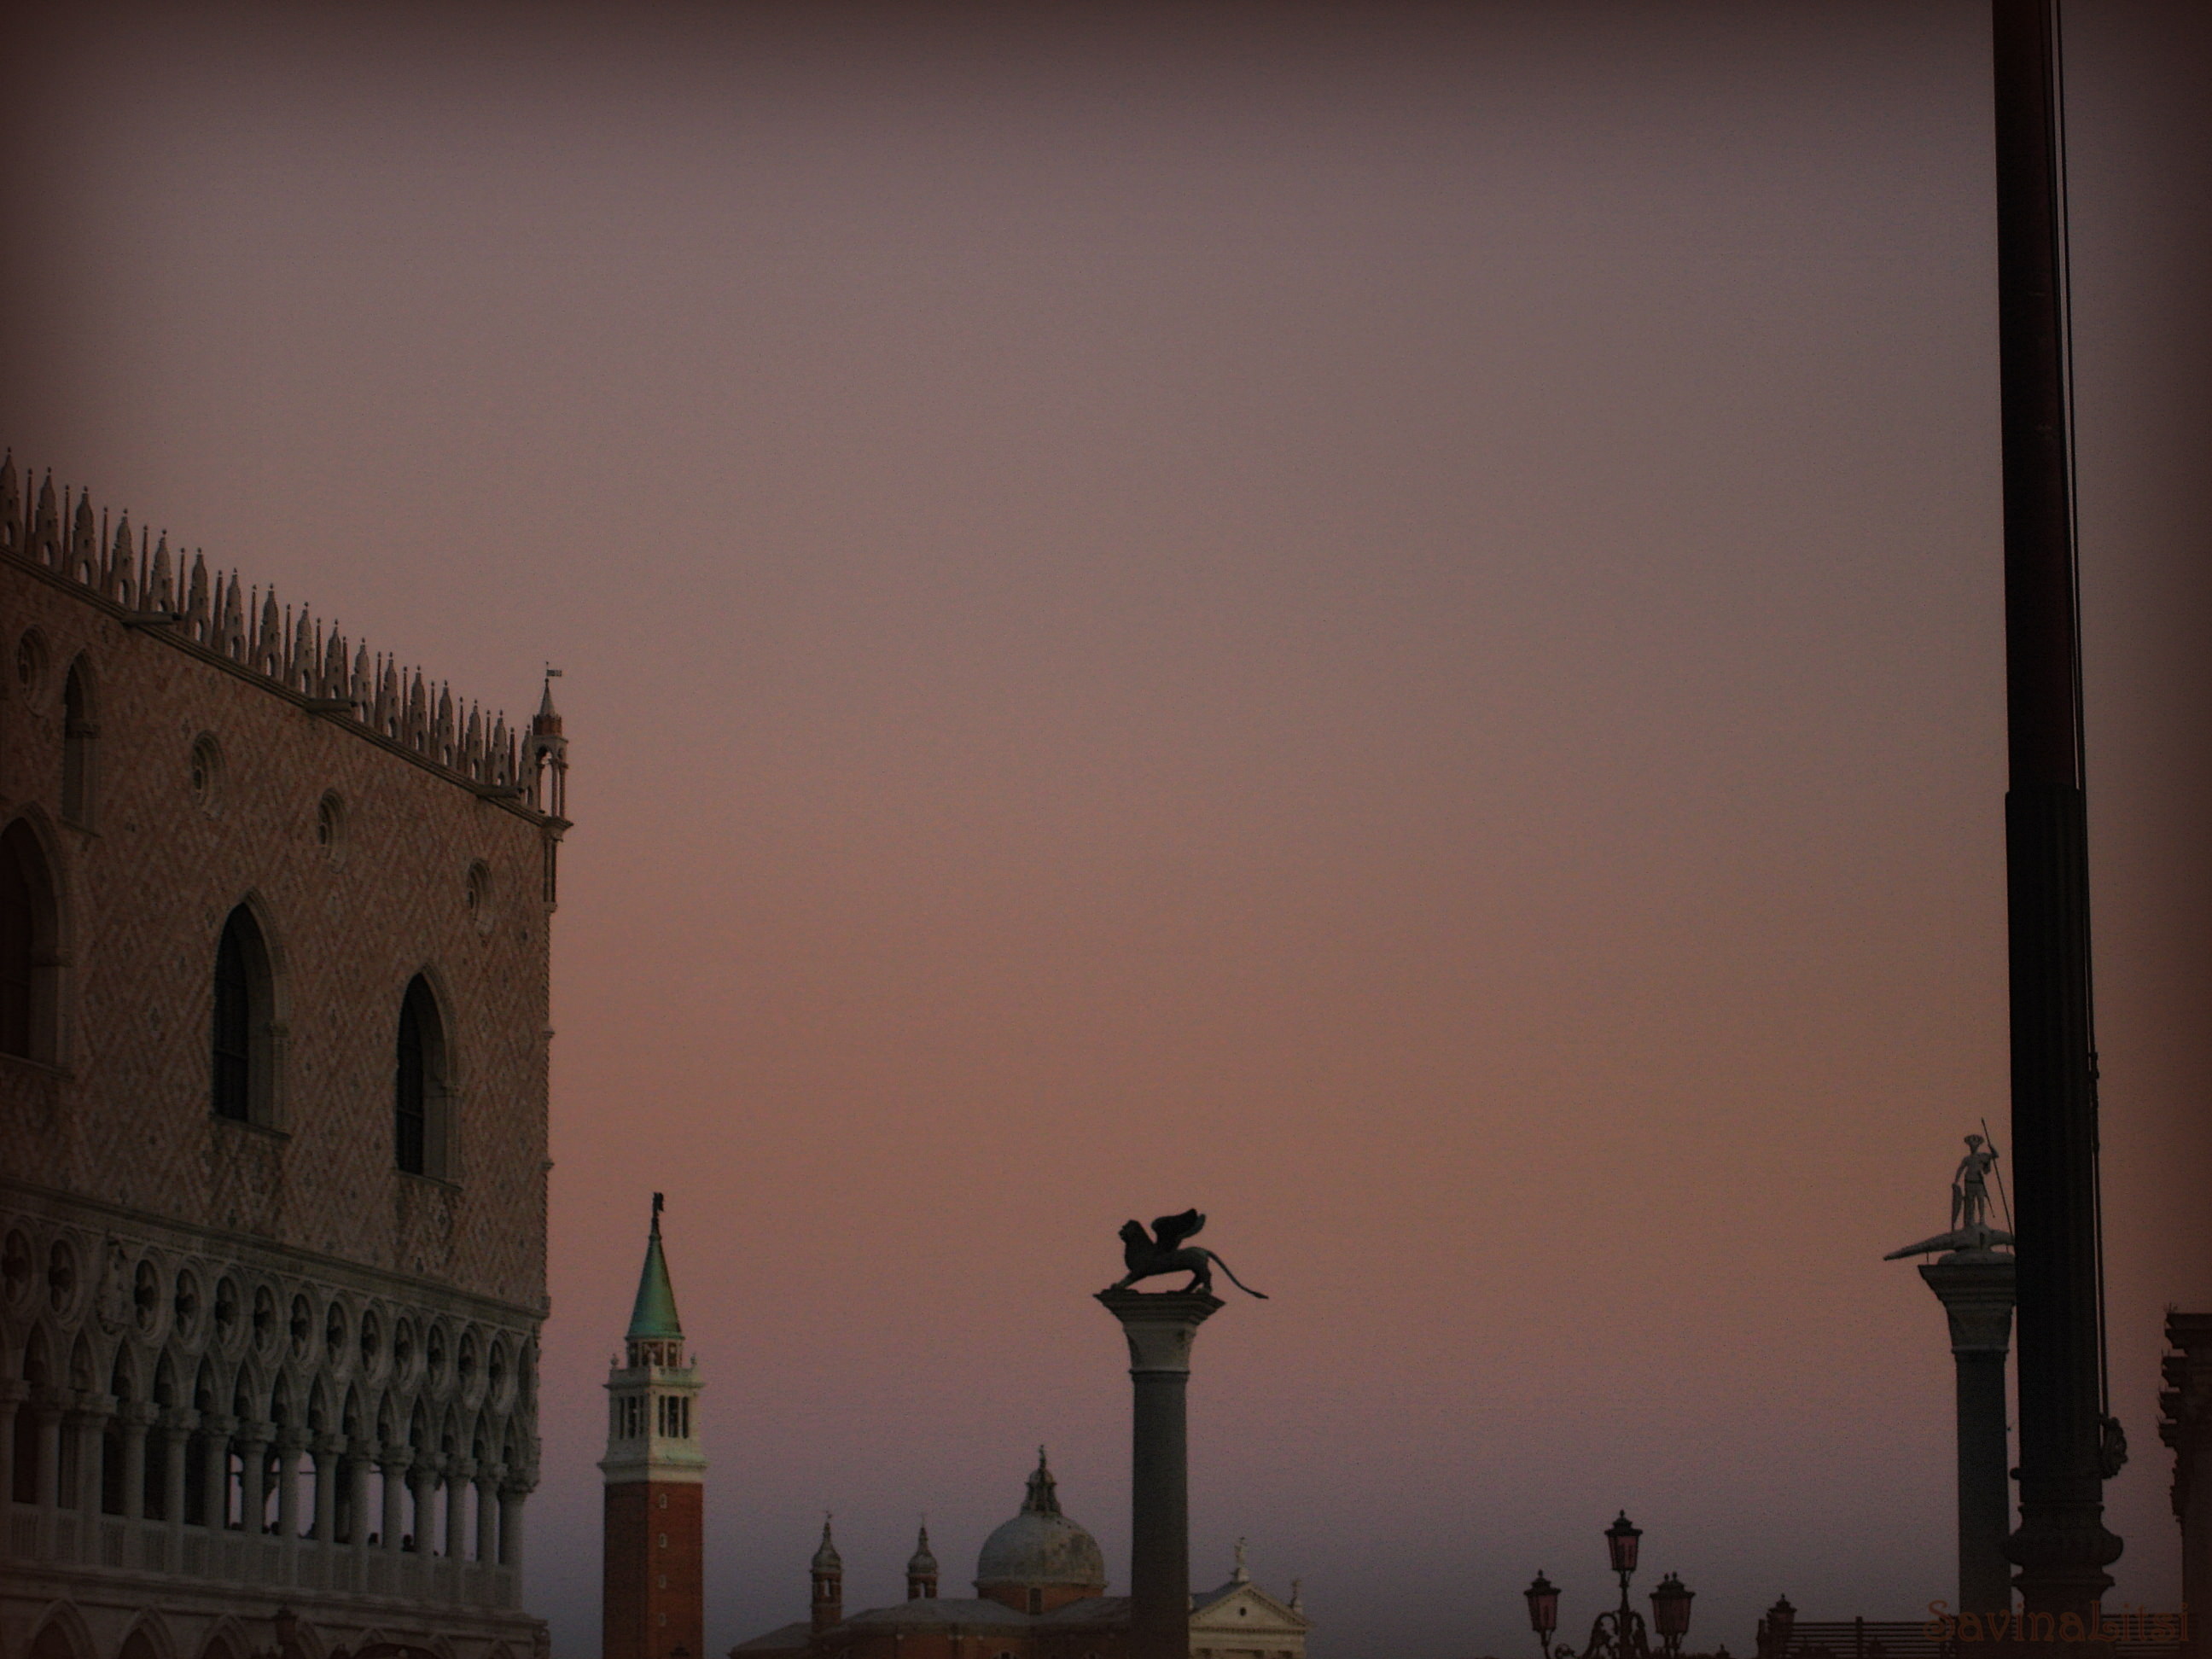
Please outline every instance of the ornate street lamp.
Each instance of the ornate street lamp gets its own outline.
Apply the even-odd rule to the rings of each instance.
[[[1634,1527],[1623,1510],[1605,1533],[1613,1571],[1620,1575],[1625,1589],[1627,1581],[1637,1570],[1641,1529]]]
[[[1533,1630],[1538,1634],[1545,1659],[1655,1659],[1645,1623],[1631,1604],[1629,1587],[1638,1565],[1641,1532],[1622,1511],[1605,1533],[1610,1565],[1620,1580],[1620,1599],[1618,1607],[1600,1613],[1594,1621],[1587,1647],[1578,1655],[1570,1647],[1553,1648],[1550,1638],[1557,1625],[1559,1591],[1541,1572],[1525,1591]],[[1670,1572],[1652,1594],[1653,1623],[1662,1641],[1659,1654],[1671,1659],[1679,1654],[1688,1627],[1692,1592]]]
[[[1540,1570],[1524,1592],[1528,1602],[1531,1627],[1538,1635],[1545,1659],[1551,1659],[1551,1637],[1557,1626],[1559,1590]]]
[[[1670,1572],[1650,1595],[1655,1627],[1662,1641],[1664,1653],[1671,1659],[1678,1654],[1689,1625],[1691,1605],[1695,1593],[1683,1585],[1677,1576]]]

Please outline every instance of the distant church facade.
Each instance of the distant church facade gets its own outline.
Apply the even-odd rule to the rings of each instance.
[[[519,1607],[527,1499],[538,1480],[537,1362],[545,1301],[548,939],[567,758],[550,694],[527,731],[455,702],[454,694],[223,574],[18,476],[0,465],[0,1659],[331,1659],[389,1642],[458,1659],[527,1659],[544,1628]]]
[[[938,1564],[924,1527],[906,1569],[907,1598],[885,1607],[846,1613],[842,1595],[842,1564],[828,1522],[811,1565],[811,1615],[731,1648],[728,1659],[1125,1659],[1128,1650],[1128,1601],[1109,1595],[1103,1553],[1091,1533],[1063,1512],[1048,1460],[1041,1448],[1020,1510],[988,1535],[978,1553],[971,1596],[940,1596]],[[1191,1597],[1191,1659],[1304,1659],[1310,1625],[1295,1585],[1288,1601],[1279,1600],[1250,1580],[1241,1545],[1229,1580]]]
[[[906,1599],[885,1607],[847,1611],[842,1560],[828,1520],[806,1570],[807,1615],[727,1650],[727,1659],[1130,1659],[1128,1599],[1111,1595],[1104,1555],[1094,1535],[1062,1510],[1055,1477],[1041,1447],[1018,1510],[992,1532],[978,1551],[970,1596],[941,1595],[939,1565],[925,1526],[905,1566]],[[686,1347],[660,1227],[659,1194],[623,1350],[608,1376],[609,1416],[605,1458],[602,1659],[703,1659],[702,1522],[706,1473],[698,1413],[702,1379]],[[1190,1597],[1190,1659],[1304,1659],[1310,1624],[1294,1581],[1288,1600],[1279,1600],[1249,1578],[1241,1542],[1229,1580]]]

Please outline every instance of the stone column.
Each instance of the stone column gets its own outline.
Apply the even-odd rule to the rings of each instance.
[[[240,1422],[237,1432],[236,1449],[241,1464],[240,1486],[240,1528],[247,1536],[260,1536],[266,1524],[268,1455],[272,1433],[272,1425],[251,1419]]]
[[[7,1513],[7,1506],[15,1501],[15,1413],[32,1408],[23,1403],[31,1397],[31,1386],[10,1379],[0,1381],[0,1516]]]
[[[76,1446],[75,1469],[76,1489],[73,1504],[64,1501],[64,1507],[76,1507],[82,1514],[87,1528],[94,1525],[101,1514],[105,1472],[105,1443],[106,1425],[118,1402],[112,1396],[81,1393],[77,1409],[70,1414]],[[87,1560],[98,1559],[92,1533],[85,1533],[83,1548]]]
[[[279,1431],[275,1439],[276,1461],[277,1509],[276,1534],[289,1548],[297,1539],[299,1524],[298,1458],[306,1447],[306,1437],[297,1431],[288,1427]]]
[[[204,1522],[210,1531],[219,1533],[228,1526],[228,1462],[231,1448],[231,1437],[237,1426],[237,1419],[218,1413],[203,1413],[200,1425],[204,1441],[203,1480],[204,1511]]]
[[[2212,1659],[2212,1313],[2171,1313],[2166,1332],[2168,1345],[2177,1352],[2164,1358],[2162,1370],[2166,1390],[2160,1395],[2160,1437],[2175,1454],[2171,1500],[2181,1532],[2181,1600],[2189,1614],[2184,1652],[2194,1659]]]
[[[497,1519],[499,1510],[499,1485],[505,1470],[502,1464],[488,1462],[479,1467],[476,1479],[476,1559],[480,1565],[487,1568],[495,1565],[499,1559]]]
[[[28,1407],[33,1414],[38,1445],[38,1484],[35,1502],[41,1507],[54,1509],[64,1508],[66,1501],[63,1486],[61,1426],[63,1413],[58,1404],[42,1400]]]
[[[382,1478],[381,1543],[385,1550],[397,1553],[400,1548],[403,1533],[404,1481],[413,1459],[412,1449],[405,1446],[386,1446],[378,1462]]]
[[[408,1470],[407,1485],[412,1498],[412,1536],[415,1553],[420,1556],[430,1555],[434,1540],[435,1500],[438,1466],[434,1461],[426,1457],[416,1460]]]
[[[2011,1565],[2005,1553],[2011,1510],[2005,1371],[2014,1292],[2014,1259],[2008,1254],[1984,1249],[1952,1251],[1918,1271],[1946,1309],[1955,1366],[1959,1611],[1978,1613],[2007,1611],[2012,1605]]]
[[[453,1459],[446,1473],[446,1496],[445,1553],[456,1559],[465,1559],[469,1554],[467,1499],[476,1479],[477,1466],[471,1458]]]
[[[346,1484],[346,1543],[358,1553],[366,1549],[369,1534],[377,1528],[368,1510],[368,1473],[374,1464],[369,1442],[357,1437],[346,1443],[343,1458]]]
[[[198,1414],[187,1410],[173,1408],[165,1414],[161,1431],[165,1462],[163,1518],[168,1534],[166,1558],[169,1571],[180,1571],[182,1565],[182,1528],[185,1523],[185,1495],[188,1442]]]
[[[148,1430],[157,1414],[155,1408],[139,1401],[122,1406],[118,1413],[122,1456],[122,1505],[125,1520],[134,1524],[144,1519],[144,1494]],[[137,1548],[133,1546],[134,1565]]]
[[[13,1462],[15,1413],[23,1408],[28,1394],[27,1385],[19,1381],[0,1379],[0,1514],[6,1514],[6,1506],[14,1502],[15,1474]]]
[[[338,1490],[348,1474],[343,1456],[347,1443],[342,1436],[324,1434],[316,1436],[310,1444],[315,1474],[314,1514],[312,1523],[312,1537],[326,1550],[336,1547],[337,1542],[337,1515]]]
[[[1101,1291],[1097,1298],[1121,1322],[1129,1351],[1133,1396],[1130,1635],[1131,1659],[1188,1659],[1190,1603],[1188,1555],[1186,1402],[1191,1349],[1198,1327],[1224,1304],[1207,1294]]]
[[[501,1486],[499,1565],[518,1570],[523,1566],[524,1544],[524,1502],[535,1486],[534,1480],[510,1475]]]

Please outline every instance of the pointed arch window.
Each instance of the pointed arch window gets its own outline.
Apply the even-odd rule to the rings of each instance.
[[[394,1096],[394,1145],[396,1166],[404,1172],[446,1179],[449,1174],[449,1091],[447,1080],[445,1031],[436,1000],[426,979],[419,974],[410,981],[403,999],[398,1030]]]
[[[61,800],[62,817],[73,823],[89,829],[93,821],[95,744],[98,732],[88,667],[82,658],[73,662],[66,676],[64,690],[64,747]]]
[[[270,1125],[273,1118],[275,1056],[272,977],[265,938],[249,908],[241,903],[227,918],[219,942],[215,970],[211,1044],[211,1106],[216,1115],[232,1121]]]
[[[0,837],[0,1053],[47,1063],[56,1059],[56,1014],[58,964],[55,890],[47,863],[30,824],[18,818]]]

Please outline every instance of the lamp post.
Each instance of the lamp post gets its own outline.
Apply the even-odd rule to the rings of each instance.
[[[1631,1604],[1629,1587],[1638,1565],[1641,1533],[1622,1511],[1605,1533],[1610,1566],[1620,1580],[1620,1599],[1617,1608],[1601,1613],[1594,1621],[1588,1644],[1579,1656],[1570,1647],[1553,1648],[1551,1637],[1557,1627],[1559,1590],[1541,1571],[1525,1590],[1532,1628],[1539,1637],[1544,1659],[1653,1659],[1654,1652],[1644,1620]],[[1661,1639],[1656,1654],[1674,1659],[1687,1632],[1693,1593],[1670,1572],[1651,1595],[1653,1626]]]
[[[1686,1587],[1675,1574],[1668,1573],[1651,1595],[1655,1628],[1662,1640],[1663,1652],[1671,1659],[1679,1653],[1688,1627],[1691,1607],[1695,1593]]]
[[[1557,1626],[1559,1589],[1540,1570],[1524,1592],[1528,1603],[1532,1629],[1538,1634],[1544,1659],[1551,1659],[1551,1638]]]

